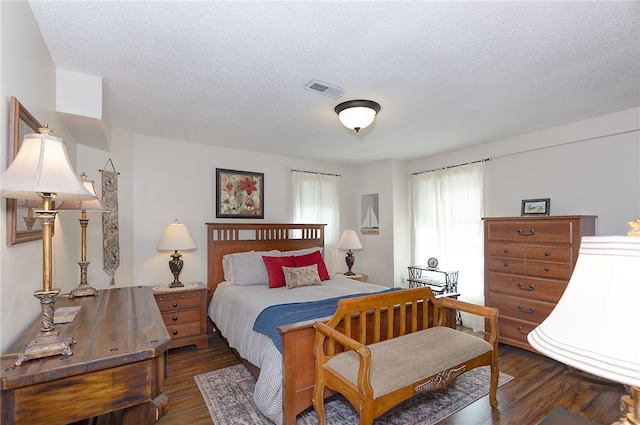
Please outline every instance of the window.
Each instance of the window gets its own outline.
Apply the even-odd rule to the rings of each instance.
[[[441,269],[459,270],[458,290],[461,294],[460,299],[477,304],[484,304],[483,245],[483,226],[482,221],[483,211],[484,173],[485,163],[481,162],[462,166],[413,175],[411,179],[414,218],[413,223],[413,262],[417,265],[425,264],[428,258],[437,257]],[[463,324],[476,330],[483,330],[483,320],[463,315]]]
[[[292,174],[293,188],[293,211],[292,218],[294,223],[311,223],[326,224],[325,231],[325,249],[324,258],[330,270],[335,270],[335,255],[329,255],[334,249],[338,242],[339,234],[339,220],[340,216],[339,201],[339,180],[340,176],[327,174],[299,171],[293,170]]]

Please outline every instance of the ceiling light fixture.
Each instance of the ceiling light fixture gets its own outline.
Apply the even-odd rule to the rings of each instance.
[[[334,110],[338,115],[341,122],[344,126],[357,132],[361,129],[369,126],[373,121],[376,115],[382,107],[376,102],[368,100],[350,100],[337,105]]]

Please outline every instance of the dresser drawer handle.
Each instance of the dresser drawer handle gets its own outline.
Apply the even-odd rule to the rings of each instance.
[[[544,270],[545,272],[549,272],[551,270],[547,267],[545,267]]]
[[[506,255],[509,251],[509,249],[504,249],[503,251]]]
[[[173,330],[172,333],[174,336],[178,334],[178,331],[177,330]]]
[[[535,231],[534,229],[530,229],[528,233],[524,233],[522,229],[518,229],[517,231],[518,235],[523,236],[530,236],[534,235]]]
[[[523,335],[528,335],[528,332],[524,332],[522,331],[522,327],[520,326],[517,327],[517,332]]]
[[[173,307],[176,308],[178,307],[178,304],[177,303],[173,303]]]
[[[522,309],[525,308],[521,305],[518,305],[517,308],[520,312],[527,314],[531,314],[535,313],[535,309],[534,307],[530,307],[528,310],[528,311]]]
[[[509,264],[507,263],[503,263],[503,267],[505,267],[505,268],[509,266]]]
[[[532,284],[531,283],[528,287],[524,287],[522,283],[519,282],[517,285],[518,289],[520,289],[526,291],[533,291],[535,288],[536,287]]]
[[[543,254],[548,257],[549,255],[550,257],[550,253],[548,251]]]
[[[177,316],[173,316],[172,320],[175,321],[179,320],[178,319],[178,317]]]

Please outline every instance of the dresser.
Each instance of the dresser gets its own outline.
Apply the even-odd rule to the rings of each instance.
[[[516,217],[484,218],[485,304],[499,309],[499,342],[525,349],[535,351],[528,343],[526,335],[546,318],[558,302],[566,287],[577,260],[581,237],[595,235],[595,216],[541,216],[539,217]]]
[[[153,292],[164,322],[172,341],[169,348],[175,348],[190,345],[194,345],[198,348],[208,347],[206,314],[207,306],[207,287],[202,283],[185,283],[183,287],[171,288],[166,285],[153,287]]]
[[[87,423],[109,423],[119,417],[118,423],[128,425],[152,425],[168,411],[169,401],[164,391],[164,383],[168,370],[167,350],[171,341],[149,286],[116,288],[98,291],[97,296],[77,297],[72,300],[62,295],[55,300],[55,308],[80,307],[79,311],[71,323],[55,324],[60,338],[71,337],[76,341],[70,346],[73,354],[52,356],[27,361],[18,366],[13,365],[27,343],[34,339],[42,325],[39,318],[2,354],[1,409],[0,424],[27,425],[39,424],[60,425],[78,422]]]

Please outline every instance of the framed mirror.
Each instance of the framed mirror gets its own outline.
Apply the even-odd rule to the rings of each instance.
[[[41,208],[41,204],[37,201],[25,200],[19,200],[7,198],[6,200],[7,246],[15,244],[35,240],[42,238],[42,230],[40,222],[33,210]],[[10,102],[9,143],[8,162],[7,167],[13,161],[17,154],[23,139],[26,134],[37,133],[41,125],[20,103],[15,97],[11,97]]]

